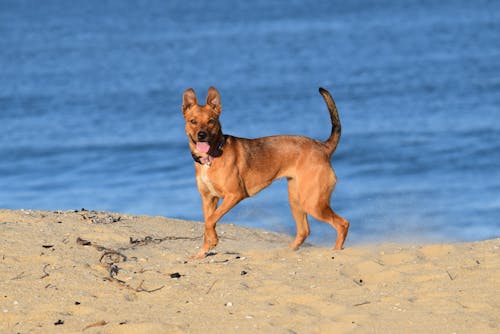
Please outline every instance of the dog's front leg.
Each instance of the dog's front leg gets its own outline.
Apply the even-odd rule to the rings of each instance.
[[[204,217],[204,220],[207,221],[208,219],[214,212],[216,210],[219,199],[219,198],[212,195],[208,193],[209,194],[202,194],[202,205]]]
[[[241,195],[232,195],[226,197],[223,201],[220,206],[215,209],[216,210],[205,219],[205,227],[204,238],[203,242],[202,247],[198,253],[191,258],[200,259],[205,257],[208,252],[216,247],[218,243],[218,237],[215,228],[218,221],[230,210],[245,197]],[[211,207],[209,205],[206,212],[208,213]],[[204,205],[204,211],[205,209],[205,203]],[[215,206],[217,203],[215,201]]]

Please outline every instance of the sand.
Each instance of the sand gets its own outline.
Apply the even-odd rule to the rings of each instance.
[[[194,254],[201,243],[202,223],[163,218],[90,211],[64,211],[0,210],[0,333],[13,333],[263,333],[500,333],[500,239],[469,243],[425,245],[401,245],[391,244],[348,247],[341,252],[318,246],[307,246],[294,253],[287,248],[293,237],[276,233],[224,224],[219,225],[220,244],[212,255],[203,260],[189,260],[188,256]]]

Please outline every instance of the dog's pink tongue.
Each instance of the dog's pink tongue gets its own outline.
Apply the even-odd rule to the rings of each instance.
[[[196,148],[199,152],[203,153],[207,153],[209,151],[210,147],[210,145],[206,142],[197,142],[196,144]]]

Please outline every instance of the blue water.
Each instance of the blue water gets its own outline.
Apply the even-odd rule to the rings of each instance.
[[[330,133],[329,116],[317,87],[329,88],[337,103],[343,127],[341,142],[332,160],[339,179],[331,207],[352,222],[347,245],[389,241],[470,241],[500,236],[500,1],[397,1],[220,1],[34,1],[0,0],[0,207],[16,209],[94,209],[202,220],[202,213],[180,108],[182,91],[193,86],[202,102],[210,85],[218,87],[224,108],[221,118],[224,132],[246,138],[277,134],[297,134],[325,140]],[[287,203],[286,181],[279,181],[260,194],[239,204],[222,221],[294,234],[295,227]],[[334,244],[335,232],[325,224],[312,220],[311,242]]]

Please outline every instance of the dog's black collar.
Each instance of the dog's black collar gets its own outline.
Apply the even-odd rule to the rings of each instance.
[[[200,157],[196,156],[193,152],[192,154],[191,152],[193,160],[197,163],[202,164],[201,159],[200,161]]]
[[[207,164],[209,165],[212,159],[216,158],[221,156],[223,152],[223,147],[226,142],[228,135],[223,135],[221,140],[218,145],[215,149],[210,149],[206,158],[203,158],[192,153],[192,157],[195,162],[201,164]]]

